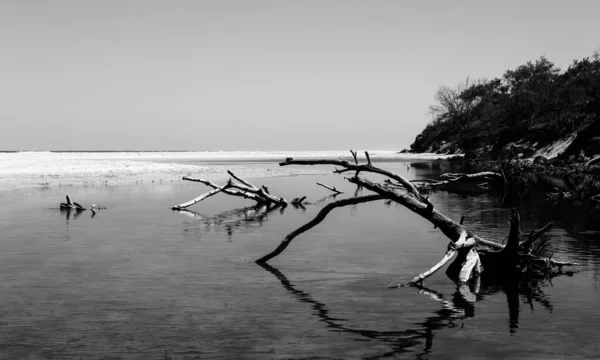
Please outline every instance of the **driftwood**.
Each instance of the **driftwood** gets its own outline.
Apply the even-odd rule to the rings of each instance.
[[[66,203],[60,203],[60,209],[71,209],[80,210],[78,211],[86,210],[85,208],[76,202],[72,201],[70,197],[67,194],[66,197]]]
[[[66,194],[66,202],[64,203],[61,202],[59,206],[60,210],[66,214],[67,222],[70,218],[72,210],[75,212],[74,219],[78,217],[83,210],[88,210],[78,203],[71,200],[71,198]],[[91,218],[94,218],[97,210],[104,210],[107,208],[103,206],[97,206],[97,204],[92,204],[90,208],[91,213]]]
[[[295,198],[291,201],[291,205],[295,208],[299,208],[303,210],[306,210],[305,204],[306,196],[304,196],[299,198]]]
[[[241,197],[247,199],[255,200],[256,205],[287,206],[288,202],[282,197],[277,197],[271,194],[267,186],[258,187],[238,176],[228,170],[227,172],[231,177],[225,185],[220,186],[209,180],[184,176],[182,180],[201,183],[214,189],[198,197],[186,202],[172,207],[172,210],[183,210],[207,198],[219,193],[223,193],[228,195]],[[306,200],[307,196],[302,196],[294,199],[289,203],[295,208],[305,209],[305,205],[310,204]],[[343,193],[335,187],[331,187],[318,181],[317,184],[334,192],[333,197]],[[322,199],[325,200],[329,198],[329,196]]]
[[[525,240],[520,241],[521,237],[519,227],[519,214],[514,210],[511,220],[511,228],[509,236],[509,240],[505,246],[499,245],[500,251],[505,252],[482,252],[483,262],[494,257],[498,257],[498,261],[508,261],[508,258],[502,258],[510,253],[517,257],[533,263],[533,266],[541,264],[546,265],[546,269],[553,267],[560,269],[564,266],[571,266],[576,264],[572,262],[559,262],[548,258],[552,266],[548,266],[544,259],[534,254],[542,253],[547,245],[547,240],[541,242],[537,247],[533,248],[534,243],[546,232],[555,225],[551,222],[539,230],[532,229]],[[448,249],[441,261],[429,270],[415,277],[409,282],[405,284],[390,284],[390,287],[399,287],[409,285],[417,285],[422,284],[423,280],[432,275],[445,265],[453,257],[457,250],[456,245],[452,242],[448,245]],[[513,264],[517,268],[521,268],[528,264]],[[456,268],[450,271],[449,277],[455,276],[451,271],[457,271]],[[515,250],[514,246],[515,242],[518,246]],[[464,216],[459,223],[463,223]]]
[[[64,203],[60,202],[59,207],[60,211],[66,215],[67,226],[71,218],[71,213],[73,213],[73,219],[77,219],[86,208],[76,202],[71,200],[70,196],[66,195],[66,202]],[[94,211],[95,203],[91,208],[92,213],[91,218],[93,218],[96,214],[95,209]]]
[[[320,182],[316,182],[316,184],[325,188],[332,191],[333,192],[337,194],[342,194],[343,192],[339,190],[335,187],[332,187],[327,185]]]
[[[258,204],[267,204],[283,206],[287,206],[287,201],[282,197],[277,197],[270,194],[269,190],[265,185],[259,188],[247,181],[239,177],[230,171],[227,171],[231,177],[225,185],[219,186],[208,180],[184,176],[182,180],[202,183],[214,189],[198,197],[189,201],[172,207],[172,210],[180,210],[185,209],[209,197],[221,192],[229,195],[242,197],[248,199],[254,200]]]
[[[227,189],[232,187],[231,181],[225,185],[221,187],[217,187],[217,188],[187,202],[172,207],[173,210],[177,210],[184,209],[193,205],[207,198]]]
[[[486,171],[488,172],[481,172],[472,174],[462,173],[447,173],[440,175],[438,179],[411,180],[414,183],[418,183],[418,189],[422,192],[426,192],[430,190],[445,189],[452,189],[452,186],[460,184],[471,184],[474,188],[485,191],[489,190],[493,187],[504,183],[505,179],[501,173]]]
[[[575,190],[567,191],[563,191],[556,187],[554,187],[554,191],[546,193],[545,195],[547,199],[551,200],[574,199],[589,200],[597,202],[600,202],[600,194],[591,195],[582,193]]]
[[[372,165],[367,151],[366,153],[367,164],[360,165],[355,152],[351,151],[355,164],[342,160],[295,160],[289,157],[279,166],[296,165],[336,165],[334,173],[354,172],[354,176],[345,179],[376,194],[335,201],[325,206],[314,219],[287,235],[278,247],[270,253],[257,260],[258,264],[265,263],[282,253],[295,237],[320,223],[334,208],[383,199],[391,200],[404,206],[429,221],[450,239],[451,243],[443,259],[428,271],[416,277],[409,284],[418,284],[445,265],[456,252],[457,256],[446,272],[449,276],[461,283],[467,282],[473,277],[477,278],[483,270],[491,274],[514,274],[518,271],[529,270],[537,264],[544,264],[550,269],[575,264],[571,262],[559,262],[541,256],[530,251],[532,244],[543,232],[532,232],[531,237],[521,243],[518,212],[514,211],[511,217],[511,228],[506,245],[484,239],[470,231],[462,223],[458,223],[437,211],[427,197],[420,193],[419,189],[410,181],[399,175]],[[358,176],[362,172],[379,174],[389,178],[383,185]],[[459,181],[452,179],[469,178],[465,173],[454,176],[448,176],[440,181]],[[503,179],[501,174],[487,173],[481,176]],[[549,229],[551,225],[546,225],[544,231]]]
[[[229,195],[242,197],[247,199],[251,199],[256,201],[261,202],[257,195],[248,193],[233,189],[230,188],[226,189],[221,189],[222,192]],[[184,180],[194,182],[199,182],[208,186],[214,189],[220,189],[221,187],[210,181],[198,178],[193,178],[185,176],[181,179]]]

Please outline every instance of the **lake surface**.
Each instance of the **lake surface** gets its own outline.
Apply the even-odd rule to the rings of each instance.
[[[555,220],[556,226],[545,236],[552,237],[554,258],[579,262],[575,275],[510,287],[459,288],[441,271],[425,281],[426,289],[409,288],[387,289],[387,282],[404,283],[441,260],[449,241],[426,221],[399,205],[377,202],[337,209],[321,224],[295,239],[287,250],[264,268],[253,262],[276,247],[287,234],[311,219],[331,199],[327,190],[315,185],[316,180],[346,191],[336,199],[354,195],[355,187],[338,175],[306,175],[248,180],[288,199],[306,195],[311,203],[304,209],[271,210],[248,208],[253,202],[219,194],[189,208],[195,213],[170,211],[170,207],[209,191],[203,184],[177,181],[105,187],[68,187],[0,192],[0,281],[3,287],[0,302],[0,359],[278,359],[398,358],[403,359],[592,359],[600,357],[600,220],[598,206],[548,202],[532,193],[507,203],[499,196],[466,197],[440,192],[430,195],[436,209],[457,220],[465,214],[465,224],[484,237],[501,240],[507,236],[510,206],[516,206],[521,214],[523,232]],[[420,163],[387,162],[381,166],[412,178],[431,177],[447,170],[447,163]],[[93,203],[107,207],[94,215],[88,210],[78,214],[57,209],[66,194],[86,207]],[[278,165],[271,162],[246,164],[267,170]]]

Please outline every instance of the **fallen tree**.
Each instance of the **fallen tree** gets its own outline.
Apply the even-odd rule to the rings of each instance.
[[[400,204],[429,221],[451,240],[442,260],[429,270],[419,275],[406,285],[419,284],[444,266],[456,255],[455,259],[446,272],[449,277],[460,283],[464,283],[475,277],[479,277],[483,270],[494,279],[510,278],[516,275],[542,275],[561,270],[563,266],[576,265],[572,262],[561,262],[541,255],[545,244],[535,246],[536,240],[553,225],[549,224],[538,231],[532,230],[527,239],[522,240],[519,215],[515,210],[511,215],[511,225],[506,245],[482,238],[469,230],[462,222],[457,222],[437,211],[427,197],[422,194],[414,183],[399,175],[384,169],[372,165],[368,152],[365,152],[367,164],[359,164],[356,152],[351,151],[355,163],[344,160],[295,160],[289,157],[278,165],[282,166],[295,165],[331,165],[336,166],[334,173],[354,172],[353,176],[345,178],[349,182],[371,191],[376,194],[340,200],[327,204],[314,219],[287,235],[275,250],[255,261],[260,264],[266,263],[283,252],[294,238],[320,223],[335,208],[384,199]],[[359,176],[361,172],[381,175],[386,178],[383,184],[375,182]],[[475,178],[466,174],[453,175],[438,181],[455,182],[462,180],[470,180]],[[497,181],[502,174],[486,173],[478,176]]]
[[[172,207],[172,210],[180,210],[185,209],[209,197],[221,192],[229,195],[241,197],[255,201],[257,205],[267,204],[270,205],[287,206],[288,204],[285,198],[271,195],[268,188],[264,185],[259,188],[247,181],[239,177],[230,171],[227,171],[231,177],[225,185],[219,186],[208,180],[184,176],[182,180],[202,183],[214,189],[198,197],[186,202]],[[294,204],[301,205],[304,200],[294,199]],[[234,179],[238,181],[235,183]]]

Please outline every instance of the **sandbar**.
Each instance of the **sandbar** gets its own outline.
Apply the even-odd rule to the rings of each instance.
[[[286,157],[303,158],[325,158],[329,159],[348,158],[349,152],[343,151],[245,151],[190,152],[43,152],[22,152],[0,153],[0,190],[13,190],[27,188],[37,188],[67,186],[116,185],[140,182],[158,182],[179,180],[184,176],[202,177],[213,181],[227,179],[226,170],[230,169],[240,176],[250,178],[307,174],[331,173],[330,169],[311,167],[279,167],[276,161],[283,161]],[[399,154],[393,151],[375,151],[370,153],[373,160],[391,161],[428,160],[442,159],[448,156],[433,154]],[[250,166],[250,162],[265,161],[265,166]]]

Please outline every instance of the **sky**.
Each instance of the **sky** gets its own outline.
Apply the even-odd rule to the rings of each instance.
[[[140,0],[67,1],[0,0],[0,150],[401,150],[408,147],[431,119],[426,112],[439,85],[455,86],[467,78],[496,78],[508,70],[544,55],[562,68],[600,48],[600,1],[413,1],[255,0],[175,1]]]

